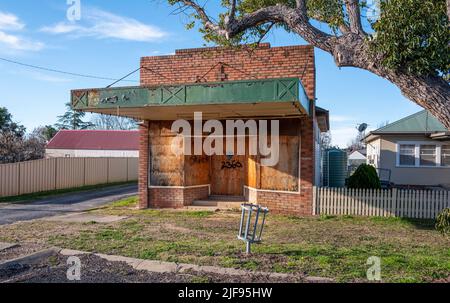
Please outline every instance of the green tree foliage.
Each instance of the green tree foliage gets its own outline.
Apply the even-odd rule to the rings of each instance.
[[[386,67],[392,70],[406,70],[417,75],[428,74],[438,75],[445,78],[449,78],[450,60],[449,42],[450,38],[449,21],[447,15],[446,0],[390,0],[370,1],[380,4],[369,8],[367,0],[360,0],[359,5],[361,12],[361,24],[367,33],[366,40],[376,58],[382,57],[381,63]],[[315,22],[311,23],[321,30],[337,36],[342,35],[342,29],[350,26],[351,21],[344,0],[306,0],[307,16]],[[289,31],[293,30],[281,21],[277,22],[268,22],[262,21],[254,27],[247,28],[242,32],[228,40],[224,37],[203,26],[199,27],[206,41],[224,45],[236,45],[240,43],[246,43],[259,42],[273,26],[284,28]],[[255,12],[260,9],[270,7],[279,4],[295,9],[298,1],[292,0],[237,0],[236,5],[236,19]],[[195,11],[192,15],[194,21],[188,24],[187,28],[194,28],[196,22],[204,22]],[[217,23],[222,28],[229,13],[222,12],[218,17]],[[221,6],[228,11],[233,1],[223,0]],[[168,0],[171,5],[183,5],[184,1],[176,0]],[[372,12],[376,17],[368,17]]]
[[[2,107],[0,107],[0,131],[3,133],[11,133],[15,136],[22,137],[25,135],[26,130],[24,126],[12,120],[12,116],[6,108]]]
[[[383,54],[382,63],[387,67],[394,70],[400,69],[404,69],[411,73],[420,75],[427,74],[439,74],[446,78],[449,74],[450,64],[450,51],[449,47],[450,35],[448,19],[446,12],[446,0],[381,0],[381,15],[379,20],[373,23],[373,28],[375,32],[374,38],[371,43],[372,51]]]
[[[74,130],[82,130],[90,128],[93,125],[89,122],[87,122],[83,121],[83,117],[84,117],[86,113],[84,112],[75,111],[72,107],[70,103],[66,103],[66,111],[62,116],[58,116],[58,122],[55,126],[59,129]]]
[[[347,186],[350,188],[371,189],[381,189],[381,183],[377,173],[374,167],[366,164],[361,164],[357,169],[353,175],[349,177]]]
[[[40,128],[40,133],[43,138],[47,141],[49,141],[55,136],[58,131],[55,127],[50,125],[43,126],[45,127]]]

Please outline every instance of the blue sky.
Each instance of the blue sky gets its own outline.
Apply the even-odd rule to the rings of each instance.
[[[201,35],[195,30],[187,31],[184,26],[188,20],[185,16],[171,14],[173,9],[163,0],[113,0],[81,0],[81,21],[69,22],[66,15],[68,7],[66,0],[2,0],[0,4],[0,57],[40,66],[78,73],[115,78],[119,78],[139,67],[140,56],[172,54],[178,48],[200,47],[204,45]],[[355,125],[366,122],[372,130],[385,121],[394,121],[421,109],[402,96],[397,88],[389,82],[367,72],[353,68],[337,69],[331,56],[316,49],[317,81],[317,105],[330,110],[333,143],[344,147],[356,134]],[[75,88],[104,87],[113,81],[80,78],[32,69],[0,61],[0,106],[6,106],[14,117],[30,130],[40,125],[53,124],[64,111],[64,104],[69,101],[69,91]],[[277,29],[265,39],[274,46],[305,44],[298,36]],[[124,82],[119,85],[133,85],[133,82]],[[129,78],[138,81],[138,74]]]

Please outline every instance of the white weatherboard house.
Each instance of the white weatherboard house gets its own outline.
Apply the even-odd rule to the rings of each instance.
[[[77,157],[139,157],[139,131],[123,131],[101,130],[60,130],[49,142],[46,147],[46,158]]]
[[[390,171],[391,175],[391,182],[397,185],[439,186],[446,187],[450,187],[450,130],[446,129],[438,120],[427,111],[422,111],[412,115],[369,133],[364,140],[367,145],[367,163],[372,165],[377,168]]]

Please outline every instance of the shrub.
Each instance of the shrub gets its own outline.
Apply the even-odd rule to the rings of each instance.
[[[365,164],[361,164],[355,172],[348,180],[347,186],[350,188],[373,189],[381,189],[381,183],[376,170],[373,166]]]
[[[447,209],[442,210],[440,214],[438,216],[436,220],[436,230],[443,234],[443,235],[447,235],[450,234],[450,208],[445,208]]]

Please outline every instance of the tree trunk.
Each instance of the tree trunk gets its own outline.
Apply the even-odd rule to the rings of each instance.
[[[332,44],[332,48],[331,53],[335,59],[337,66],[342,67],[357,67],[371,72],[391,82],[396,85],[404,96],[427,110],[432,114],[450,131],[450,88],[448,83],[441,77],[431,75],[427,76],[420,76],[401,71],[393,71],[384,67],[380,64],[382,57],[377,57],[372,54],[366,41],[358,35],[349,34],[344,36],[336,38]]]
[[[417,76],[408,74],[392,73],[385,78],[399,87],[403,95],[429,111],[432,114],[450,131],[450,96],[448,83],[441,78],[436,76]]]

